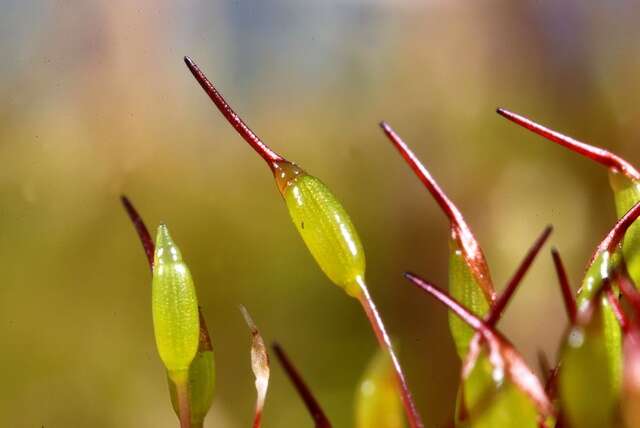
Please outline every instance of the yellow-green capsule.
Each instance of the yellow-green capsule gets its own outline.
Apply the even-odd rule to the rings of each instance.
[[[358,281],[364,278],[365,270],[365,257],[361,242],[357,232],[344,208],[327,187],[318,179],[306,173],[299,167],[287,161],[278,163],[274,173],[278,187],[285,201],[292,220],[310,252],[320,267],[333,283],[340,286],[351,296],[358,297],[361,292]]]
[[[195,63],[189,58],[185,56],[185,63],[198,82],[223,115],[249,145],[263,158],[273,173],[280,191],[285,201],[292,220],[317,263],[330,280],[345,290],[347,294],[358,299],[371,323],[380,345],[387,349],[393,362],[405,409],[412,428],[422,428],[423,426],[400,366],[396,358],[381,318],[369,293],[364,279],[365,267],[365,258],[360,239],[346,211],[333,194],[320,180],[308,174],[273,151],[253,132],[235,112]]]
[[[186,372],[194,358],[198,349],[199,335],[199,322],[196,292],[189,269],[183,261],[181,253],[173,241],[165,224],[159,226],[157,233],[152,284],[152,309],[154,329],[157,348],[160,356],[171,377],[175,373]]]
[[[401,428],[405,426],[402,403],[398,394],[397,384],[391,361],[386,353],[378,350],[367,367],[356,392],[356,407],[355,412],[356,428]]]

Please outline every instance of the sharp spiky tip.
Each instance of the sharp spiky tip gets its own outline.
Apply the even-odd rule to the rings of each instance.
[[[570,137],[539,124],[526,117],[502,108],[499,108],[495,111],[500,115],[513,122],[547,139],[563,146],[573,151],[605,166],[615,171],[621,172],[630,179],[635,181],[640,180],[640,173],[630,163],[618,156],[604,149],[587,144]]]
[[[485,257],[477,240],[471,231],[460,211],[449,198],[419,159],[402,139],[386,122],[382,122],[381,126],[385,134],[421,181],[430,193],[450,221],[453,234],[463,253],[466,262],[474,274],[488,301],[493,302],[496,298]]]
[[[554,247],[551,251],[554,264],[562,294],[563,300],[569,321],[573,325],[576,321],[576,315],[577,311],[575,298],[570,285],[566,271],[558,250]]]
[[[227,102],[222,95],[193,60],[189,57],[185,56],[184,61],[196,80],[221,113],[234,128],[238,133],[265,161],[273,172],[281,162],[287,161],[271,149],[253,132]]]
[[[410,272],[404,272],[404,277],[419,288],[426,292],[449,309],[476,331],[486,333],[488,329],[480,319],[472,313],[460,303],[443,290],[436,286],[426,281],[417,275]]]
[[[534,243],[527,253],[525,257],[512,277],[509,281],[505,289],[492,307],[491,311],[485,321],[487,325],[494,326],[501,317],[507,305],[511,299],[520,283],[532,264],[542,247],[547,241],[553,230],[552,226],[548,225]]]
[[[147,257],[150,268],[153,269],[155,246],[152,238],[142,218],[129,199],[126,195],[122,194],[120,197],[122,203],[129,217],[135,228]]]

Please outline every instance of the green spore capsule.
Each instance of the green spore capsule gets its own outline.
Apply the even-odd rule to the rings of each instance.
[[[166,226],[160,225],[157,232],[152,285],[152,308],[154,329],[157,347],[160,357],[172,378],[180,373],[184,373],[184,377],[197,352],[199,340],[199,324],[198,309],[196,293],[190,271],[184,262],[180,251],[173,241]]]
[[[318,179],[308,174],[292,163],[284,161],[278,163],[274,173],[277,185],[286,203],[291,218],[307,247],[322,270],[332,282],[341,287],[351,296],[358,298],[361,293],[359,282],[365,277],[365,256],[359,236],[346,211],[330,190]]]
[[[479,282],[465,259],[463,252],[454,238],[450,242],[449,269],[449,287],[451,295],[457,300],[468,308],[476,315],[483,317],[489,314],[490,307],[490,303]],[[475,331],[453,313],[449,313],[449,324],[452,336],[459,356],[463,358],[467,355],[470,342],[475,333]]]
[[[561,356],[562,365],[559,376],[559,395],[561,407],[570,426],[586,428],[614,427],[617,419],[617,405],[620,398],[620,377],[611,373],[611,355],[609,351],[609,343],[612,339],[605,333],[610,322],[608,312],[605,311],[609,304],[605,299],[602,304],[594,302],[591,315],[586,315],[584,309],[581,315],[582,320],[567,333]],[[596,298],[601,298],[600,293]]]
[[[371,360],[361,380],[356,393],[356,408],[355,412],[356,428],[401,428],[405,426],[402,405],[398,392],[393,367],[388,355],[382,351],[378,351]]]
[[[390,356],[400,388],[403,403],[411,428],[424,428],[422,422],[381,318],[370,295],[364,278],[365,266],[365,257],[359,237],[344,208],[322,182],[288,161],[268,147],[240,118],[195,63],[189,58],[185,56],[185,63],[195,78],[222,114],[241,136],[263,159],[271,170],[294,223],[315,260],[331,281],[345,290],[347,294],[357,299],[362,306],[381,347],[385,348]]]

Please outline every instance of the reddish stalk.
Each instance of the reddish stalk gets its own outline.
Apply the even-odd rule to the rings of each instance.
[[[313,419],[315,423],[316,428],[331,428],[331,424],[320,405],[300,374],[287,355],[282,347],[278,343],[274,343],[272,346],[279,361],[295,388]]]
[[[501,108],[497,108],[497,113],[509,120],[547,139],[563,146],[575,152],[614,170],[621,172],[629,178],[633,180],[640,180],[640,174],[630,163],[618,156],[604,149],[584,143],[545,127],[525,117]]]
[[[547,226],[529,250],[516,271],[507,284],[503,292],[495,302],[484,322],[489,326],[494,327],[503,314],[506,307],[514,293],[542,247],[549,237],[553,230],[552,226]]]
[[[623,217],[619,219],[598,246],[591,259],[589,265],[593,263],[598,256],[606,251],[613,253],[621,242],[627,230],[640,215],[640,202],[638,202],[630,209],[627,212]]]
[[[138,212],[130,201],[125,195],[121,195],[121,201],[138,234],[144,251],[151,269],[153,269],[155,248],[154,242],[143,220]]]
[[[568,277],[559,253],[555,247],[551,251],[556,272],[558,278],[567,315],[571,324],[574,325],[576,321],[576,316],[577,310],[575,297],[571,289],[569,282]]]
[[[618,298],[613,291],[609,283],[605,291],[607,300],[611,306],[613,312],[615,316],[619,323],[622,330],[625,334],[629,332],[629,328],[630,324],[628,319],[622,307],[621,306]]]
[[[195,78],[219,110],[227,120],[247,143],[264,159],[271,169],[273,173],[279,162],[286,161],[284,159],[265,144],[246,124],[236,113],[219,92],[212,83],[200,69],[189,57],[185,57],[184,60],[187,66]]]
[[[622,272],[618,269],[615,273],[615,279],[619,286],[620,290],[623,295],[629,302],[635,314],[636,322],[640,316],[640,292],[637,290],[626,272],[626,268]]]
[[[410,427],[413,428],[423,428],[424,426],[410,391],[405,377],[388,335],[381,317],[379,313],[364,281],[360,276],[357,281],[361,291],[359,300],[369,320],[373,330],[380,345],[388,354],[391,360],[399,386],[402,400]]]
[[[171,376],[176,388],[176,393],[178,400],[180,427],[183,428],[191,428],[191,421],[189,400],[188,381],[188,370],[178,373],[172,373]]]
[[[416,286],[426,292],[453,312],[461,319],[484,337],[489,349],[489,357],[493,365],[504,369],[514,383],[535,402],[544,417],[553,414],[553,408],[539,380],[531,371],[520,356],[506,338],[499,333],[492,327],[488,325],[443,290],[411,273],[404,273],[405,277]],[[472,347],[467,357],[469,361],[465,361],[463,372],[470,366],[468,362],[478,357],[479,353],[479,347]]]
[[[427,169],[397,133],[385,122],[381,122],[380,125],[384,133],[399,152],[433,197],[450,221],[454,237],[459,243],[462,248],[465,259],[473,271],[487,298],[491,302],[495,301],[496,295],[491,282],[489,269],[485,257],[479,244],[458,208],[447,196]]]

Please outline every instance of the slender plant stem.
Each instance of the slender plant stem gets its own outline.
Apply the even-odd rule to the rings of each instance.
[[[260,428],[261,424],[262,414],[262,409],[257,406],[256,405],[256,410],[253,424],[253,428]]]
[[[273,348],[278,359],[303,401],[314,421],[316,428],[332,428],[331,424],[319,403],[303,379],[299,372],[293,364],[284,350],[278,343],[274,343]]]
[[[400,389],[401,396],[409,424],[413,428],[423,428],[424,426],[413,399],[403,372],[388,335],[381,317],[374,303],[366,285],[362,277],[358,277],[356,281],[362,292],[358,298],[369,320],[380,345],[388,354],[392,362]]]
[[[180,428],[191,428],[191,422],[189,398],[188,387],[188,370],[183,370],[185,371],[174,372],[170,374],[171,378],[174,383],[178,400]]]

